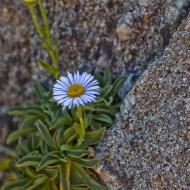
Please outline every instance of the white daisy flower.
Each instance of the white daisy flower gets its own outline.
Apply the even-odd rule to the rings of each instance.
[[[64,107],[72,108],[73,107],[78,107],[76,106],[87,104],[87,103],[95,101],[97,95],[99,95],[99,91],[100,89],[98,81],[94,79],[92,75],[85,72],[81,74],[80,74],[78,70],[77,72],[72,75],[72,74],[68,72],[67,77],[62,76],[59,80],[57,80],[53,87],[53,98],[60,104]]]

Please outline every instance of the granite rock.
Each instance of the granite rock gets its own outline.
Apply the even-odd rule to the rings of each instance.
[[[115,126],[109,129],[103,141],[97,148],[97,155],[103,158],[103,160],[97,169],[102,179],[107,186],[109,190],[167,190],[190,190],[190,110],[190,21],[190,15],[180,26],[179,29],[175,32],[169,45],[164,51],[162,56],[156,58],[138,80],[123,102],[121,109],[121,113],[118,117]]]
[[[93,66],[96,70],[100,71],[107,66],[111,66],[112,73],[116,75],[125,74],[133,75],[135,77],[140,75],[147,66],[149,61],[154,58],[154,56],[163,50],[164,46],[168,44],[170,36],[172,35],[181,21],[186,15],[188,11],[189,0],[136,0],[105,0],[87,1],[80,0],[76,1],[65,0],[61,1],[47,1],[46,6],[48,9],[51,27],[52,29],[52,34],[59,39],[60,45],[60,62],[64,73],[64,70],[72,70],[79,68],[89,67]],[[33,49],[34,47],[33,61],[35,62],[40,57],[47,57],[47,56],[36,42],[37,38],[35,34],[33,35],[34,43]],[[99,60],[104,60],[106,56],[105,64],[100,64]]]
[[[21,6],[20,5],[17,0],[9,1],[11,0],[4,0],[0,2],[0,90],[0,139],[0,144],[4,143],[6,137],[8,132],[13,126],[14,120],[10,119],[7,113],[11,107],[17,105],[22,104],[23,100],[25,100],[31,97],[32,82],[31,79],[31,73],[30,56],[31,58],[30,49],[30,36],[29,27],[31,22],[28,18],[28,11]]]
[[[28,84],[27,83],[29,82],[31,73],[30,70],[30,42],[29,37],[30,39],[30,34],[27,27],[29,23],[25,17],[23,16],[28,14],[22,8],[16,9],[18,7],[6,1],[4,3],[0,3],[0,68],[1,66],[0,73],[0,79],[1,83],[0,84],[1,91],[0,102],[0,106],[2,103],[12,105],[12,99],[16,98],[18,99],[20,98],[17,93],[22,93]]]

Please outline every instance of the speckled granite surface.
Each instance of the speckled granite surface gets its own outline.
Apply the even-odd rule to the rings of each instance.
[[[30,50],[30,39],[29,26],[31,22],[27,19],[28,17],[27,11],[23,7],[19,7],[14,1],[4,0],[0,2],[0,90],[0,138],[0,144],[4,142],[7,132],[8,127],[12,128],[12,120],[8,117],[7,112],[10,107],[14,105],[18,105],[31,96],[31,87],[32,83],[31,79]]]
[[[69,68],[70,70],[85,66],[90,67],[94,65],[96,70],[100,70],[110,65],[113,74],[128,74],[132,80],[141,74],[143,70],[147,67],[149,61],[157,54],[159,54],[168,43],[170,37],[174,32],[181,21],[187,14],[187,8],[189,4],[189,0],[61,0],[57,1],[47,1],[46,7],[48,7],[52,33],[59,39],[60,45],[60,63],[63,67],[63,71]],[[34,61],[40,57],[47,57],[43,52],[37,42],[37,38],[34,34],[32,39],[36,41],[33,44],[34,53],[32,57]],[[38,73],[37,68],[34,73]]]
[[[182,24],[178,30],[173,36],[169,46],[165,50],[162,56],[151,64],[134,86],[132,91],[125,97],[121,113],[123,114],[118,119],[115,126],[108,131],[106,136],[103,141],[99,146],[96,153],[104,158],[100,166],[103,168],[102,173],[108,171],[107,178],[102,176],[103,181],[107,184],[109,190],[158,190],[190,190],[190,97],[190,15]]]

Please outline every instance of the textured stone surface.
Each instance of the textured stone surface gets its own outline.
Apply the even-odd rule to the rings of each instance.
[[[23,7],[19,7],[18,1],[2,0],[4,1],[0,1],[0,90],[0,144],[4,142],[8,129],[12,127],[12,121],[8,115],[7,117],[7,111],[11,106],[21,104],[25,98],[25,100],[31,96],[31,87],[32,83],[31,79],[30,50],[30,39],[29,26],[31,22],[27,18],[28,15],[26,11]]]
[[[4,2],[4,4],[0,3],[0,68],[1,66],[0,73],[0,81],[1,81],[0,85],[1,91],[0,102],[0,106],[4,100],[4,104],[10,104],[12,99],[16,96],[15,98],[19,99],[17,92],[21,93],[27,85],[30,79],[31,72],[30,71],[30,42],[29,37],[30,39],[29,27],[29,23],[26,16],[27,15],[24,9],[18,7],[9,3]]]
[[[189,0],[126,0],[85,0],[72,1],[65,0],[61,1],[50,1],[46,4],[49,10],[49,18],[51,18],[52,32],[59,40],[61,48],[60,55],[60,62],[64,69],[72,69],[79,67],[81,68],[85,66],[96,66],[96,70],[100,70],[106,66],[111,66],[112,72],[116,74],[129,74],[133,76],[140,75],[149,62],[155,54],[162,50],[164,46],[168,43],[170,35],[175,31],[182,18],[186,15],[189,2]],[[38,48],[37,58],[42,56],[47,57],[42,52],[38,45],[34,44],[34,48]],[[35,42],[36,44],[36,36],[34,36]]]
[[[106,178],[103,175],[102,179],[107,185],[109,190],[143,190],[147,189],[188,190],[190,189],[190,111],[190,15],[182,24],[176,33],[172,37],[171,43],[165,50],[162,56],[156,59],[140,78],[131,91],[124,100],[122,108],[122,114],[118,119],[115,126],[108,131],[103,143],[98,146],[97,153],[99,156],[103,156],[104,159],[100,166],[101,170],[100,174],[107,171]]]
[[[28,14],[23,7],[19,7],[19,4],[17,0],[1,0],[0,3],[0,90],[0,145],[5,143],[5,140],[9,131],[14,129],[15,120],[8,116],[7,113],[10,107],[17,105],[22,104],[23,100],[28,99],[31,95],[31,87],[32,83],[31,78],[30,53],[30,39],[29,26],[30,22],[27,18]],[[3,180],[2,173],[0,173],[0,185]],[[3,158],[3,156],[0,152],[0,163]]]

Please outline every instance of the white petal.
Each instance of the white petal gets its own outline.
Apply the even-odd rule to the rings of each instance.
[[[78,83],[77,78],[77,74],[75,73],[73,74],[74,82],[74,83]]]
[[[99,95],[100,93],[99,92],[94,90],[89,90],[91,91],[86,91],[85,94],[94,95]]]
[[[53,91],[53,93],[58,93],[67,94],[68,92],[67,91],[62,89],[54,88]]]
[[[68,97],[68,95],[65,95],[53,94],[53,97],[56,99],[61,99],[65,97]]]
[[[57,84],[63,87],[68,87],[69,83],[68,85],[63,82],[64,81],[58,80],[56,84]]]
[[[83,85],[86,87],[89,82],[93,80],[94,77],[89,74],[85,77],[85,78],[83,82]]]
[[[71,84],[75,83],[74,82],[74,79],[72,74],[68,72],[67,76],[68,74],[68,78]]]
[[[96,96],[94,95],[92,95],[84,94],[88,96],[88,98],[96,98]]]
[[[56,98],[68,97],[68,95],[67,94],[63,94],[53,93],[53,96]]]
[[[95,90],[99,90],[101,88],[98,86],[93,86],[85,89],[87,90],[85,91]]]
[[[70,86],[71,83],[70,82],[68,79],[69,78],[63,77],[61,77],[60,80],[62,82],[67,86]]]
[[[53,91],[53,93],[58,93],[67,94],[67,90],[56,88],[54,88]]]
[[[80,80],[81,76],[78,70],[77,73],[77,83],[80,83]]]
[[[86,96],[85,94],[81,96],[82,101],[85,103],[89,102],[88,101],[88,96]]]
[[[99,81],[94,80],[90,82],[86,85],[86,88],[100,84],[97,82]]]
[[[79,99],[78,98],[74,98],[73,103],[74,106],[78,106],[79,104]]]
[[[63,102],[63,105],[67,107],[71,108],[72,106],[73,99],[72,98],[68,98],[67,100]]]
[[[85,79],[88,74],[89,73],[84,72],[81,76],[80,82],[82,85]]]
[[[60,105],[61,104],[65,104],[65,102],[66,102],[71,98],[65,97],[59,100]]]
[[[53,88],[62,89],[66,87],[66,86],[57,82],[57,83],[54,84]]]
[[[91,97],[88,97],[88,102],[93,102],[95,98]]]
[[[69,97],[66,96],[54,96],[54,99],[60,102],[64,101],[64,100]]]
[[[90,102],[94,100],[94,98],[90,96],[84,94],[82,97],[83,101],[86,103]]]
[[[82,99],[82,98],[79,97],[79,103],[82,105],[84,105],[84,103]]]

